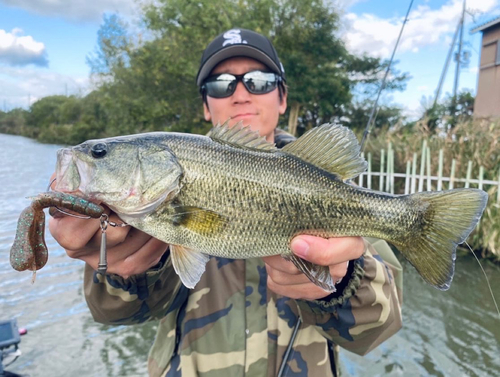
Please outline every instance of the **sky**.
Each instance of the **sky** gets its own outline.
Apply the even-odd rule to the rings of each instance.
[[[117,13],[132,24],[137,20],[137,2],[132,0],[0,0],[0,110],[9,111],[17,107],[27,108],[40,98],[51,95],[85,95],[92,90],[89,67],[85,59],[95,51],[97,44],[97,33],[102,22],[104,14]],[[395,53],[396,69],[411,76],[404,91],[383,95],[382,102],[401,106],[409,117],[416,117],[422,113],[422,101],[433,101],[462,9],[463,0],[414,0],[401,40]],[[352,53],[390,59],[411,0],[331,0],[341,12],[341,25],[340,35]],[[463,50],[469,53],[469,64],[460,68],[459,89],[476,91],[481,38],[481,33],[470,34],[471,29],[500,15],[500,0],[468,0],[463,40]],[[447,72],[440,98],[452,93],[456,66],[452,60]]]

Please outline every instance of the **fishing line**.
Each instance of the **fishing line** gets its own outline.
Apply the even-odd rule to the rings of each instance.
[[[405,26],[409,19],[409,14],[413,4],[414,0],[411,0],[409,7],[406,14],[405,20],[404,20],[397,40],[394,48],[388,65],[383,79],[381,84],[375,101],[368,121],[360,145],[361,146],[360,150],[363,151],[364,149],[364,145],[368,136],[370,132],[370,128],[371,124],[375,122],[376,116],[376,110],[378,114],[378,102],[382,91],[385,87],[385,84],[393,62],[396,50],[398,46]]]
[[[498,306],[494,295],[492,289],[487,275],[483,267],[480,262],[480,261],[476,255],[473,250],[467,242],[464,242],[467,246],[471,252],[474,256],[478,263],[486,279],[487,285],[489,289],[490,293],[491,296],[497,312],[500,319],[500,311]]]

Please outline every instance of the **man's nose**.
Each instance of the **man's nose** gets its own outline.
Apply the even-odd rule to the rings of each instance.
[[[233,100],[236,102],[240,102],[244,101],[245,102],[250,100],[251,95],[246,88],[242,82],[240,82],[242,81],[238,82],[234,93],[233,94]]]

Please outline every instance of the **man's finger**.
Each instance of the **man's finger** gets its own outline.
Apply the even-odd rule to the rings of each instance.
[[[290,246],[293,253],[298,256],[315,264],[326,266],[333,265],[359,258],[364,252],[365,246],[364,240],[360,237],[343,237],[326,239],[319,237],[304,235],[300,235],[293,239]]]

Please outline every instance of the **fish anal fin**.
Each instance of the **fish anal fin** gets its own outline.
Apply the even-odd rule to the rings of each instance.
[[[335,124],[324,124],[320,126],[312,129],[296,140],[283,147],[282,151],[295,156],[311,164],[338,176],[343,180],[351,179],[357,176],[366,170],[367,164],[360,154],[360,146],[354,133],[349,129],[341,125]]]
[[[227,219],[223,216],[216,212],[194,206],[175,206],[175,213],[172,221],[175,226],[183,226],[193,232],[203,235],[210,235],[219,233],[227,224]]]
[[[172,260],[173,267],[184,285],[189,289],[193,289],[200,279],[205,270],[205,266],[209,259],[209,256],[203,253],[178,245],[170,245],[170,253]]]
[[[298,257],[292,254],[286,254],[281,256],[287,260],[292,262],[298,269],[308,277],[310,281],[326,291],[335,293],[336,289],[328,266],[323,266],[317,265],[305,260]]]
[[[263,152],[273,152],[277,151],[275,144],[267,141],[265,137],[261,136],[257,131],[253,131],[250,126],[244,126],[242,122],[238,122],[234,127],[229,127],[229,122],[226,122],[222,125],[218,124],[208,132],[208,136],[213,140],[217,142],[239,148],[262,151]]]

